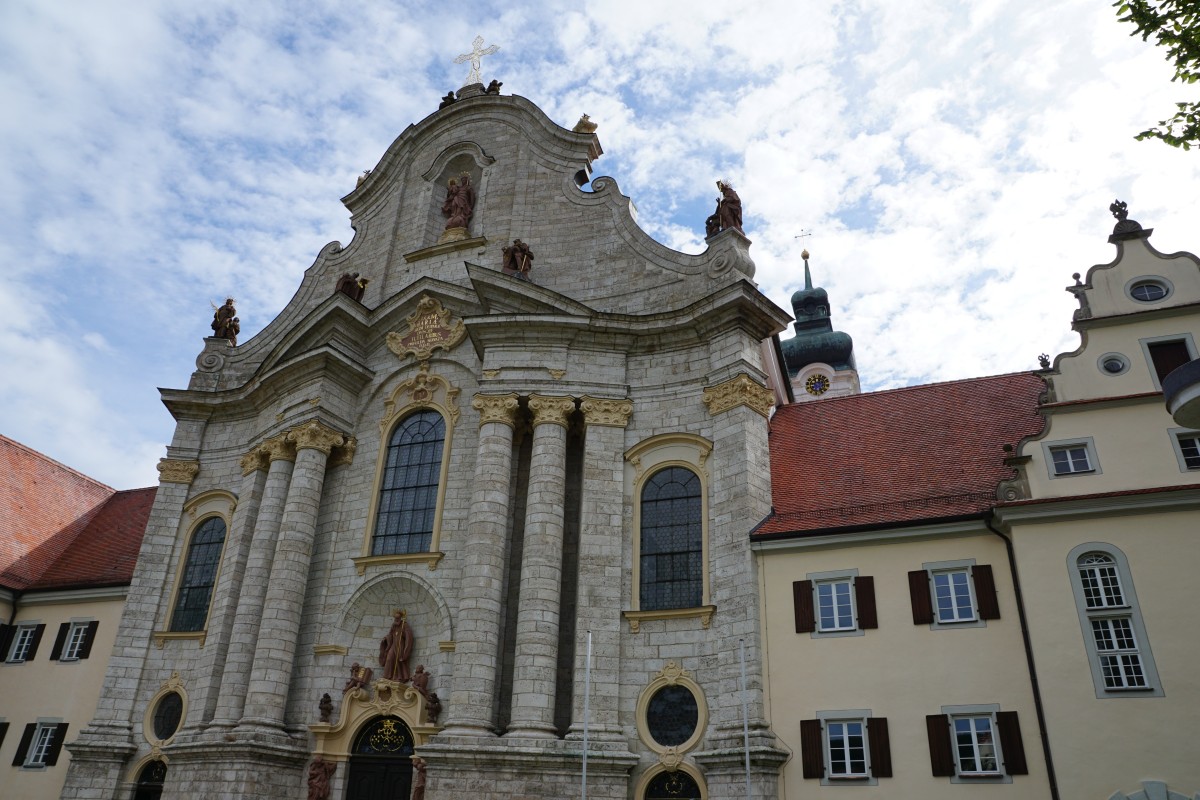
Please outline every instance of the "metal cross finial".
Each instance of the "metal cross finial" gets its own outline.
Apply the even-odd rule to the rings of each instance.
[[[464,85],[467,86],[482,82],[480,71],[480,57],[493,54],[499,50],[499,46],[493,45],[483,49],[484,37],[478,36],[472,41],[473,47],[472,52],[459,55],[454,61],[455,65],[470,62],[471,68]]]

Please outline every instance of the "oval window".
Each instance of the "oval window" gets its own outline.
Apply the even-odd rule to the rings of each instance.
[[[1141,302],[1153,302],[1165,298],[1168,293],[1167,287],[1159,281],[1148,280],[1144,280],[1135,283],[1131,286],[1129,292],[1132,298]]]
[[[1107,353],[1098,358],[1098,363],[1101,370],[1108,375],[1120,375],[1126,372],[1129,368],[1129,361],[1122,355],[1118,353]]]
[[[648,704],[646,712],[646,720],[648,732],[655,742],[664,747],[672,747],[680,745],[688,741],[696,731],[699,721],[699,712],[696,698],[687,687],[680,685],[667,685],[655,692]]]
[[[153,729],[155,737],[159,740],[164,742],[174,736],[180,725],[182,715],[183,705],[181,696],[175,692],[170,692],[161,698],[155,709],[153,720]]]

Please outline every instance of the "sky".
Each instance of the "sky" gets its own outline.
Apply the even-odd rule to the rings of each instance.
[[[0,432],[117,489],[153,485],[174,428],[156,387],[186,388],[217,302],[236,296],[244,343],[281,311],[324,244],[353,237],[341,200],[405,127],[435,111],[441,95],[462,85],[469,65],[453,63],[478,34],[501,49],[482,61],[483,81],[502,80],[502,93],[524,95],[565,128],[588,112],[604,149],[594,176],[612,176],[637,207],[639,225],[653,238],[684,252],[702,252],[703,222],[715,203],[715,179],[729,178],[742,198],[759,288],[784,309],[804,278],[800,250],[809,249],[814,280],[830,292],[834,327],[852,335],[864,391],[1037,368],[1037,355],[1073,350],[1071,274],[1114,259],[1108,204],[1120,197],[1163,252],[1200,250],[1195,218],[1200,155],[1133,138],[1197,91],[1174,83],[1163,52],[1131,34],[1106,0],[905,0],[802,0],[447,3],[241,0],[4,0],[0,13]]]

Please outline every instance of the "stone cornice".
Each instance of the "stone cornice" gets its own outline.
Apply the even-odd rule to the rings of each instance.
[[[189,485],[193,482],[200,469],[199,461],[182,460],[163,458],[158,463],[157,468],[160,474],[160,481],[164,483],[177,483]]]
[[[743,372],[737,376],[714,387],[705,388],[703,392],[703,400],[710,414],[714,416],[741,405],[746,406],[765,417],[769,416],[775,402],[774,394],[766,387],[756,382]]]
[[[1080,519],[1128,514],[1142,514],[1194,510],[1200,507],[1200,489],[1193,484],[1176,489],[1167,487],[1147,492],[1071,497],[1019,502],[1012,505],[1000,505],[994,509],[995,520],[1002,527],[1008,529],[1015,524],[1056,522],[1071,519]]]
[[[581,407],[587,425],[618,427],[623,428],[627,427],[633,408],[632,401],[589,397],[585,395],[582,399]]]
[[[519,405],[518,396],[514,393],[497,395],[476,394],[472,400],[472,407],[480,413],[480,426],[489,423],[499,423],[515,427],[515,415]]]
[[[528,403],[529,408],[533,414],[533,425],[554,424],[567,428],[569,415],[575,410],[575,401],[573,397],[535,395],[530,396]]]
[[[343,445],[346,439],[344,435],[314,419],[288,431],[287,440],[295,444],[297,450],[306,449],[315,449],[329,456],[333,448]]]

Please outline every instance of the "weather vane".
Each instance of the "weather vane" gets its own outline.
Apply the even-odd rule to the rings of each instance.
[[[494,54],[499,50],[499,46],[493,45],[483,49],[484,39],[481,35],[472,40],[473,50],[469,53],[459,55],[454,61],[455,64],[461,64],[470,61],[471,69],[463,86],[468,86],[482,82],[480,71],[480,60],[482,56]]]

